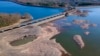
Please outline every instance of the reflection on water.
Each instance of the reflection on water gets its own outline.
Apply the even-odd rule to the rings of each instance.
[[[91,7],[93,8],[86,7],[88,8],[79,8],[82,10],[86,10],[90,11],[86,17],[74,16],[76,15],[67,17],[63,20],[59,20],[60,24],[62,21],[62,26],[63,24],[62,29],[62,30],[61,34],[60,34],[56,36],[55,36],[57,40],[57,42],[60,42],[62,46],[74,56],[100,56],[100,43],[99,45],[100,37],[100,13],[99,15],[100,11],[100,7],[95,8],[97,7]],[[80,49],[78,45],[73,41],[73,36],[76,35],[77,34],[81,35],[83,40],[85,43],[85,47],[82,49]],[[80,23],[79,25],[73,24],[73,19],[74,20],[84,20],[88,21],[89,25],[89,28],[87,29],[83,29],[80,27]],[[86,31],[90,32],[89,35],[84,34],[85,31],[86,33]],[[72,24],[71,26],[67,26],[66,23],[68,24],[68,23]],[[91,25],[92,23],[92,27]]]

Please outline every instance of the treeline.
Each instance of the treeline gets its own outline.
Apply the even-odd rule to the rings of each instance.
[[[41,3],[35,3],[27,2],[24,4],[28,5],[32,5],[41,6],[54,7],[64,7],[68,4],[64,3],[59,3],[51,2],[45,3],[39,2]]]
[[[68,1],[62,0],[14,0],[12,1],[23,5],[27,5],[36,6],[40,6],[53,7],[65,7],[66,5],[67,3],[68,5]]]
[[[12,14],[1,13],[0,16],[0,28],[3,27],[11,25],[18,22],[20,19],[30,19],[31,18],[30,14],[26,14],[28,13],[24,14],[24,16],[22,16],[19,14],[18,13]]]
[[[31,6],[40,6],[53,7],[67,7],[65,6],[69,4],[62,2],[61,3],[55,2],[26,2],[16,1],[12,1],[14,2],[22,5]]]
[[[78,6],[84,6],[95,5],[100,5],[100,3],[95,3],[83,2],[84,3],[79,3]]]

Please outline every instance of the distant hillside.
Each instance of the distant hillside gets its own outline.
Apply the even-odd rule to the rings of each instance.
[[[69,3],[69,0],[12,0],[15,2],[26,5],[30,5],[43,6],[56,7],[65,7],[65,5]]]
[[[52,2],[60,3],[64,2],[62,3],[66,3],[70,0],[17,0],[15,1],[26,2],[31,2],[38,3],[39,2],[43,3]]]
[[[74,6],[78,5],[76,6],[81,5],[79,6],[89,5],[100,5],[100,0],[16,0],[16,3],[17,2],[24,3],[30,5],[35,5],[42,6],[40,5],[45,6],[58,7],[65,7],[65,6],[70,4],[70,5]],[[15,1],[15,0],[14,0],[14,1]]]
[[[29,5],[42,6],[55,7],[65,7],[69,5],[74,6],[81,6],[94,5],[100,5],[100,0],[0,0],[3,1],[11,1],[21,4],[25,5]]]
[[[1,1],[11,1],[9,0],[0,0]]]

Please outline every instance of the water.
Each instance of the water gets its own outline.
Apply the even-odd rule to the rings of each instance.
[[[63,11],[61,8],[52,8],[40,7],[26,6],[20,5],[12,2],[4,1],[0,1],[0,13],[18,13],[22,14],[27,13],[31,14],[34,18],[35,19],[43,18],[44,17],[52,15],[59,13]]]
[[[17,46],[22,45],[35,40],[36,38],[36,36],[27,36],[29,37],[25,37],[21,39],[15,40],[9,43],[13,46]]]
[[[100,56],[100,21],[99,23],[100,19],[100,13],[99,15],[100,11],[100,7],[91,7],[86,8],[80,8],[83,10],[85,9],[86,11],[86,9],[90,11],[88,16],[86,17],[82,17],[72,16],[66,17],[66,22],[70,22],[74,19],[80,19],[78,18],[89,20],[91,24],[92,23],[95,23],[99,26],[95,27],[92,27],[87,30],[84,30],[77,26],[71,26],[69,27],[65,26],[61,27],[63,28],[63,30],[60,35],[55,36],[57,40],[57,42],[61,43],[61,44],[66,50],[72,54],[72,56]],[[0,12],[11,13],[19,13],[23,14],[25,13],[29,13],[36,19],[51,15],[61,12],[63,10],[56,8],[47,8],[37,7],[25,6],[17,4],[12,2],[8,2],[0,1]],[[79,47],[73,40],[73,36],[77,34],[80,34],[82,37],[85,43],[85,48],[81,49]],[[89,31],[90,33],[87,37],[84,33],[85,31]],[[21,43],[23,42],[18,41]],[[31,39],[27,40],[30,41],[30,40]],[[32,42],[32,39],[31,40]]]
[[[61,32],[62,33],[54,37],[58,40],[56,41],[59,42],[66,50],[72,54],[72,56],[100,56],[100,13],[99,15],[100,11],[100,7],[90,7],[92,8],[88,7],[86,8],[81,8],[82,10],[86,9],[84,10],[89,10],[90,11],[88,15],[85,17],[72,16],[66,17],[66,22],[72,22],[73,19],[85,19],[89,21],[91,23],[96,23],[97,25],[97,27],[91,27],[87,30],[84,30],[79,27],[80,26],[74,26],[76,25],[72,26],[68,27],[69,26],[64,26],[62,27],[63,31]],[[82,49],[80,49],[78,45],[77,45],[75,41],[74,43],[73,36],[75,35],[78,34],[82,36],[83,40],[85,43],[85,47]],[[91,33],[89,35],[85,35],[84,33],[85,31],[89,31]]]
[[[20,5],[12,2],[4,1],[0,1],[0,13],[18,13],[22,14],[27,13],[31,14],[33,16],[35,20],[41,18],[49,16],[62,12],[63,10],[59,8],[51,8],[41,7],[27,6]],[[28,42],[33,41],[34,38],[32,37],[28,38],[26,38],[17,40],[12,42],[11,43],[12,46],[16,46],[28,43]]]

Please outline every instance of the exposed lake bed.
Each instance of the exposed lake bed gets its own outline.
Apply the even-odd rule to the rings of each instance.
[[[8,37],[6,37],[2,40],[2,38],[1,39],[2,41],[1,41],[1,43],[3,42],[6,43],[6,45],[0,44],[1,47],[0,47],[1,48],[0,51],[2,51],[3,50],[3,52],[5,52],[3,49],[5,48],[6,51],[6,53],[10,53],[7,51],[12,50],[12,52],[10,52],[14,54],[14,53],[17,53],[16,55],[19,55],[18,51],[20,51],[21,54],[23,54],[23,53],[26,54],[27,53],[27,54],[32,54],[31,52],[30,53],[28,51],[32,51],[32,52],[35,52],[33,51],[34,49],[30,49],[33,48],[33,47],[36,48],[36,46],[34,45],[40,46],[39,43],[43,46],[44,42],[46,46],[45,47],[40,47],[40,49],[39,48],[38,46],[36,50],[41,50],[41,48],[44,48],[45,49],[45,48],[50,48],[49,50],[52,49],[56,50],[55,52],[59,53],[59,54],[54,54],[54,55],[60,55],[61,54],[60,51],[57,51],[56,46],[55,45],[57,44],[58,49],[60,50],[60,48],[61,48],[61,50],[63,50],[65,53],[68,53],[66,51],[67,51],[72,54],[72,56],[100,56],[100,45],[99,45],[99,41],[100,41],[99,35],[100,36],[100,22],[99,21],[100,21],[99,17],[100,18],[99,12],[100,13],[100,7],[93,7],[91,8],[91,7],[87,7],[85,8],[83,7],[83,8],[80,8],[80,10],[88,10],[89,12],[88,12],[88,15],[84,17],[80,17],[81,16],[73,15],[73,16],[69,16],[64,18],[64,19],[60,19],[55,21],[55,23],[57,23],[57,24],[60,27],[60,32],[58,30],[57,31],[55,26],[54,27],[52,23],[49,24],[50,25],[46,24],[46,25],[42,25],[42,28],[40,26],[39,29],[41,31],[40,29],[42,29],[42,35],[40,35],[40,37],[39,37],[40,39],[37,40],[35,40],[35,42],[32,40],[33,38],[31,38],[28,40],[29,43],[28,43],[28,45],[27,44],[25,44],[26,46],[23,45],[21,47],[18,47],[18,48],[17,47],[14,49],[14,48],[10,49],[12,47],[8,45],[8,43],[4,39],[6,39],[7,40],[7,38],[8,38],[8,40],[10,40],[10,38],[13,39],[13,35],[14,35],[14,33],[9,33],[9,34],[7,33],[8,34]],[[40,16],[41,13],[40,12],[44,13],[44,12],[47,12],[49,9],[47,8],[47,11],[41,11],[36,13],[36,12],[34,13],[34,12],[32,12],[32,16],[36,16],[35,19],[38,19],[38,18],[45,17],[45,16],[48,16],[50,15],[53,13],[55,14],[55,13],[58,13],[61,12],[62,10],[59,10],[59,9],[56,10],[54,9],[53,11],[51,8],[50,11],[48,12],[47,14],[44,14],[44,15]],[[9,10],[7,10],[3,8],[7,8],[6,6],[3,7],[2,6],[0,7],[1,9],[0,9],[0,12],[6,12],[6,13],[15,13],[16,11],[21,13],[25,13],[27,11],[28,12],[30,11],[31,14],[31,11],[30,10],[33,8],[33,9],[35,9],[35,8],[32,7],[32,8],[29,9],[25,9],[25,11],[22,11],[23,8],[20,9],[20,10],[19,9],[17,10],[18,7],[20,7],[21,5],[18,5],[18,7],[15,9],[15,11],[12,9],[11,10],[9,9]],[[76,42],[73,40],[73,37],[74,35],[77,35],[77,34],[82,36],[82,39],[84,42],[85,44],[84,48],[80,49],[79,46],[76,44]],[[30,29],[28,32],[24,32],[24,30],[21,30],[21,29],[18,30],[17,28],[17,31],[16,31],[15,34],[16,32],[19,31],[18,35],[19,34],[19,38],[23,34],[25,35],[26,34],[27,35],[27,33],[32,35],[33,33],[31,29],[33,29],[31,28],[31,29],[29,28]],[[54,36],[54,38],[56,38],[56,41],[53,39],[53,40],[47,40]],[[59,43],[65,48],[65,50],[63,50],[63,48],[59,44],[56,43],[56,41]],[[8,49],[6,47],[2,47],[2,46],[5,46],[8,45]],[[12,37],[9,37],[9,34],[11,34]],[[31,48],[29,48],[29,46],[28,45],[30,45],[31,46]],[[49,52],[48,50],[42,52],[46,52],[46,51]],[[27,29],[25,28],[25,31],[27,31]],[[38,8],[39,9],[38,12],[41,8]],[[31,46],[31,44],[33,44],[33,46]],[[52,47],[53,44],[54,48]],[[52,33],[49,33],[49,32],[52,32]],[[18,38],[15,36],[15,38]],[[25,42],[27,38],[25,39]],[[36,41],[39,41],[39,42],[36,42]],[[52,50],[50,51],[52,53]],[[11,6],[12,8],[13,6]],[[49,12],[50,14],[48,14]],[[55,37],[54,35],[56,35]],[[48,37],[48,38],[46,38],[46,37]],[[45,38],[47,39],[45,40]],[[24,47],[23,49],[22,47]],[[13,52],[15,50],[15,52]],[[36,53],[34,53],[35,55]],[[33,30],[33,31],[36,32]],[[51,13],[51,12],[53,12]],[[37,16],[37,15],[39,15]],[[44,16],[44,15],[46,15]],[[75,20],[73,21],[73,20]],[[54,34],[52,35],[52,34]],[[47,36],[45,37],[45,36]],[[30,42],[30,41],[32,41]],[[17,43],[15,42],[15,43]],[[19,42],[19,43],[21,43]],[[32,43],[30,44],[30,43]],[[48,44],[48,43],[50,43]],[[15,45],[17,45],[15,44]],[[67,50],[65,51],[65,50]],[[7,56],[5,55],[5,56]],[[9,3],[8,3],[9,4]],[[12,4],[12,3],[11,4]],[[9,8],[9,7],[8,7]],[[43,9],[43,8],[42,8]],[[4,10],[3,9],[4,9]],[[37,9],[36,9],[37,10]],[[46,9],[45,9],[46,10]],[[35,11],[35,10],[34,10]],[[36,15],[35,14],[36,14]],[[35,26],[36,27],[36,26]],[[22,28],[23,29],[23,28]],[[22,33],[21,33],[22,32]],[[30,33],[31,32],[31,33]],[[13,34],[13,35],[12,34]],[[44,37],[45,37],[45,38]],[[42,39],[43,38],[43,39]],[[41,39],[42,39],[42,40]],[[19,40],[18,40],[19,41]],[[43,40],[43,41],[42,41]],[[45,40],[45,41],[44,40]],[[8,41],[9,42],[9,41]],[[46,43],[47,43],[47,44]],[[52,43],[52,44],[51,44]],[[50,45],[49,44],[50,44]],[[49,46],[48,46],[49,45]],[[60,47],[59,46],[60,46]],[[52,48],[51,47],[52,47]],[[22,48],[22,49],[21,48]],[[1,53],[1,52],[0,52]],[[3,53],[4,54],[4,53]],[[24,55],[23,56],[24,56]]]

